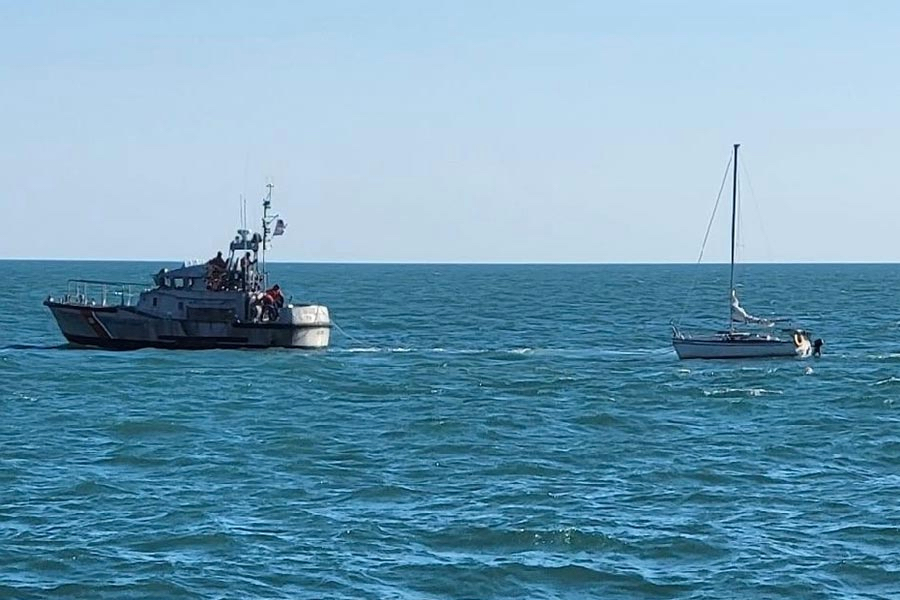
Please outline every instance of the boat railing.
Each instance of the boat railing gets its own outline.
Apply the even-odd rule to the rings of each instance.
[[[122,282],[95,280],[68,280],[65,295],[60,298],[50,297],[48,300],[70,305],[103,307],[130,306],[136,305],[142,292],[151,289],[149,285],[144,283]]]

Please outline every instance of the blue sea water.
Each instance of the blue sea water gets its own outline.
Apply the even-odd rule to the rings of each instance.
[[[3,261],[0,320],[0,598],[900,598],[900,363],[900,267],[892,265],[748,265],[739,272],[744,306],[754,313],[791,315],[826,341],[824,357],[814,360],[678,361],[669,344],[671,318],[720,324],[727,315],[727,266],[273,265],[273,276],[296,298],[326,303],[339,327],[328,351],[107,351],[68,348],[41,300],[71,277],[144,280],[161,265],[147,263]]]

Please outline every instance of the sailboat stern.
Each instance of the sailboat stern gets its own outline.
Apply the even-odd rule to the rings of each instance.
[[[813,355],[815,351],[809,335],[806,331],[797,329],[792,334],[792,340],[795,346],[796,355],[802,358],[807,358]],[[818,352],[821,353],[821,340],[817,340],[818,344]]]

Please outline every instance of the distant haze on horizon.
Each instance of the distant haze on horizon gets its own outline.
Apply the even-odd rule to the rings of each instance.
[[[441,262],[694,263],[735,141],[742,144],[741,259],[750,262],[900,262],[900,200],[895,178],[900,132],[900,2],[738,2],[716,2],[360,2],[57,2],[1,4],[0,91],[0,205],[6,230],[0,241],[0,258],[161,259],[207,258],[226,247],[239,223],[239,196],[245,194],[253,228],[267,181],[274,182],[273,206],[288,223],[286,236],[276,238],[270,259],[285,262]],[[704,261],[728,261],[729,182],[707,244]]]

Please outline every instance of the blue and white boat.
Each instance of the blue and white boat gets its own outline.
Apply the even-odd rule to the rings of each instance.
[[[284,233],[284,221],[269,215],[272,187],[270,183],[263,205],[262,233],[253,232],[243,226],[231,242],[227,260],[221,254],[204,264],[185,264],[174,270],[162,269],[153,276],[153,285],[104,281],[70,280],[65,294],[47,297],[44,302],[55,318],[64,337],[72,344],[115,349],[132,349],[148,347],[184,349],[235,348],[323,348],[328,346],[332,324],[327,307],[318,304],[286,302],[280,286],[276,284],[270,288],[265,258],[272,237]]]

